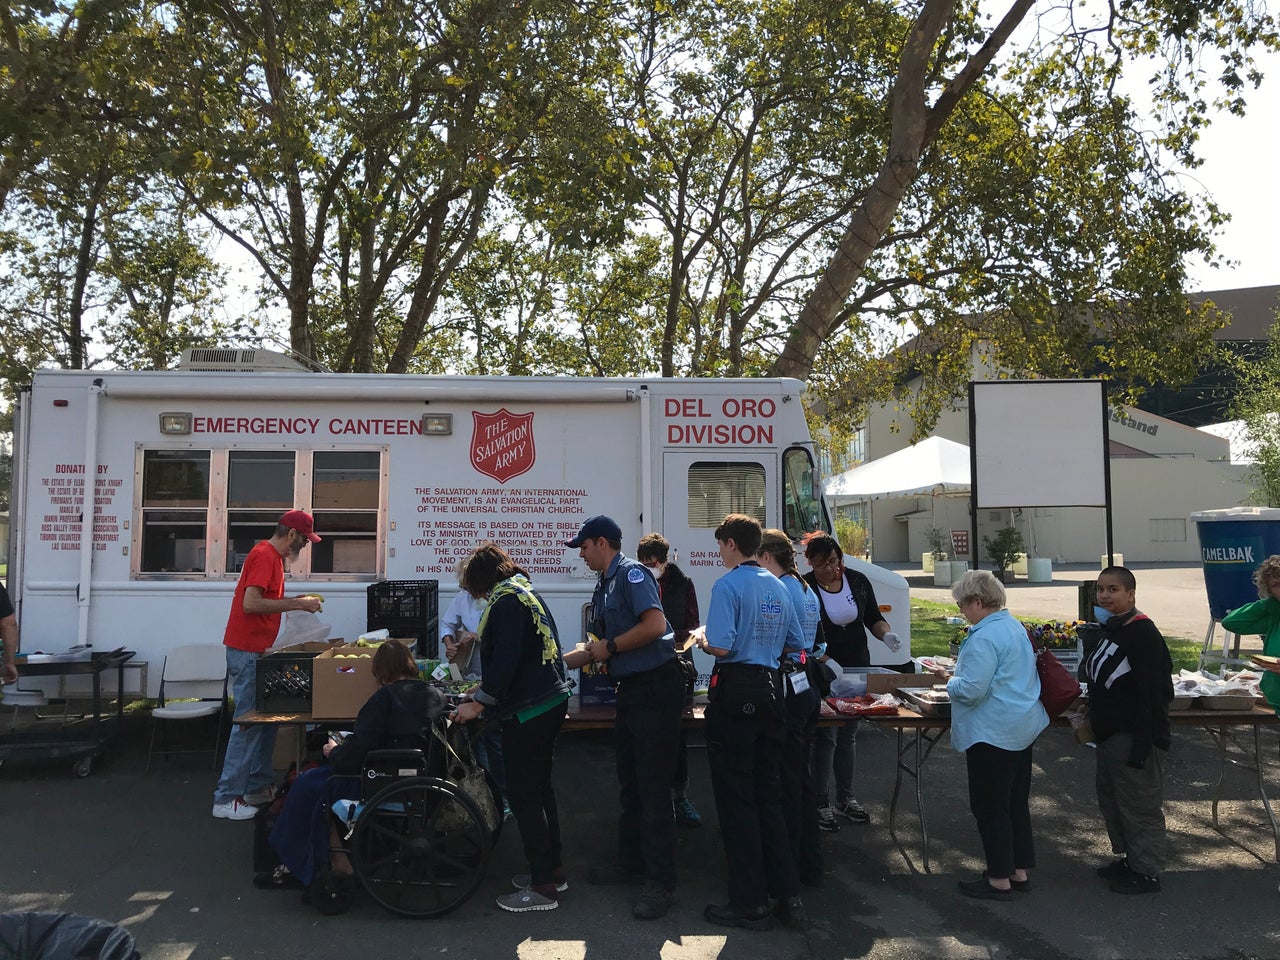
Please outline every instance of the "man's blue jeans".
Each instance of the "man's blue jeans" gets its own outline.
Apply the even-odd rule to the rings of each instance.
[[[242,727],[233,722],[227,746],[222,773],[214,794],[214,804],[227,803],[236,798],[261,791],[274,782],[272,758],[277,728],[266,725]],[[239,716],[255,709],[256,666],[258,654],[227,647],[226,655],[235,715]]]

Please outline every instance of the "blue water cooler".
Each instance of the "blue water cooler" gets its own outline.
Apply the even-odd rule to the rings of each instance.
[[[1258,599],[1258,594],[1252,578],[1254,572],[1264,559],[1273,554],[1280,554],[1280,508],[1260,507],[1239,507],[1202,511],[1190,515],[1197,528],[1203,572],[1211,616],[1215,620],[1221,620],[1227,612]]]

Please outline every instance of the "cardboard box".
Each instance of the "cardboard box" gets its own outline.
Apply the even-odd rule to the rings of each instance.
[[[590,674],[584,673],[580,675],[578,688],[579,700],[581,706],[610,705],[616,704],[616,691],[614,683],[607,675]]]
[[[348,720],[356,717],[360,709],[377,688],[372,669],[374,649],[352,645],[325,650],[315,657],[312,667],[312,695],[311,712],[314,719],[335,720]]]
[[[897,689],[908,687],[929,687],[942,682],[936,675],[929,673],[869,673],[867,675],[867,694],[890,693]]]

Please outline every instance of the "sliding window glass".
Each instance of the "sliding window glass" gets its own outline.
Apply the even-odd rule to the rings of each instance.
[[[311,545],[311,574],[375,574],[377,570],[378,509],[381,485],[381,454],[376,451],[315,451],[312,464],[312,502],[317,532],[323,537],[320,543]]]
[[[295,453],[290,451],[231,450],[229,454],[227,484],[227,546],[226,573],[238,575],[249,552],[256,543],[274,535],[276,524],[283,513],[294,508],[295,486]]]
[[[210,476],[210,452],[189,450],[147,450],[143,458],[140,571],[146,573],[166,573],[205,574],[207,559],[207,524]]]
[[[821,498],[821,493],[815,482],[815,472],[813,462],[808,450],[794,446],[784,453],[783,504],[784,530],[794,540],[798,540],[808,533],[816,531],[831,532],[831,525]]]

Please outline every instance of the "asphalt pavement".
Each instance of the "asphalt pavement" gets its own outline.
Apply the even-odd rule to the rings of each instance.
[[[123,924],[135,935],[147,960],[350,960],[355,957],[575,960],[625,957],[670,960],[838,958],[984,960],[1096,958],[1272,958],[1280,956],[1280,932],[1268,918],[1280,904],[1273,838],[1251,774],[1234,764],[1226,766],[1221,834],[1212,829],[1209,799],[1219,768],[1213,743],[1201,730],[1179,729],[1166,768],[1172,858],[1159,895],[1128,897],[1111,894],[1093,872],[1110,854],[1093,798],[1093,754],[1060,729],[1048,730],[1036,747],[1033,797],[1038,859],[1033,891],[1008,903],[965,900],[955,883],[982,870],[979,841],[968,808],[963,760],[944,737],[927,762],[923,792],[932,849],[926,871],[910,780],[902,785],[895,843],[886,827],[897,756],[894,734],[864,724],[858,742],[858,791],[873,820],[824,837],[827,871],[821,888],[804,891],[813,926],[806,935],[781,929],[757,935],[715,927],[702,919],[703,905],[725,899],[724,863],[703,750],[694,736],[691,795],[708,820],[701,829],[680,831],[678,903],[667,917],[647,923],[631,919],[631,891],[587,885],[587,867],[608,859],[615,836],[616,787],[609,734],[600,731],[562,735],[555,776],[566,837],[565,861],[571,886],[554,912],[514,915],[498,910],[493,898],[509,889],[509,876],[525,870],[516,831],[507,825],[478,893],[450,916],[426,921],[399,920],[366,900],[344,917],[322,917],[294,892],[260,891],[251,886],[252,825],[209,816],[215,775],[206,756],[175,756],[143,774],[148,720],[134,716],[101,764],[84,780],[72,777],[67,763],[0,766],[0,808],[4,810],[0,879],[0,911],[52,910],[85,914]],[[1267,789],[1276,793],[1277,738],[1274,729],[1263,732]]]

